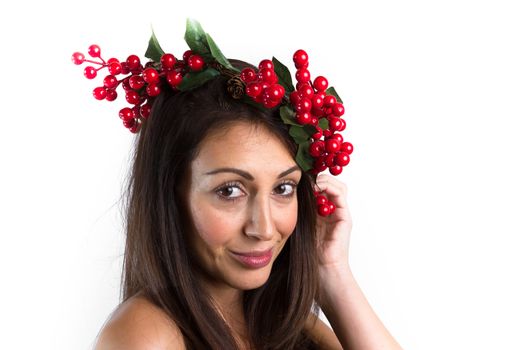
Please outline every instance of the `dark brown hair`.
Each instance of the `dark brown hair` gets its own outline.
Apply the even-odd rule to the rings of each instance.
[[[150,117],[144,124],[137,139],[132,167],[125,194],[126,238],[122,279],[122,302],[140,292],[172,318],[183,333],[187,349],[234,349],[238,347],[228,326],[214,308],[209,297],[200,287],[192,258],[184,236],[187,232],[189,219],[183,196],[185,176],[202,140],[212,131],[226,127],[235,121],[245,121],[266,128],[280,139],[294,157],[298,147],[288,135],[287,127],[280,119],[278,110],[260,109],[232,98],[226,92],[226,78],[220,75],[197,89],[184,92],[164,92],[156,98]],[[316,212],[311,176],[304,171],[297,189],[298,219],[296,227],[274,264],[268,281],[257,289],[245,291],[243,304],[250,340],[257,349],[284,349],[307,348],[309,341],[303,331],[306,320],[311,311],[317,314],[318,277],[315,228]],[[237,66],[244,65],[236,61]]]

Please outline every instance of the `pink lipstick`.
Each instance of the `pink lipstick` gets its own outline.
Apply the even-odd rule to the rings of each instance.
[[[271,249],[264,251],[255,251],[243,253],[237,252],[231,252],[231,254],[236,260],[240,262],[247,267],[252,268],[259,268],[263,267],[267,265],[271,262],[272,256],[272,250]]]

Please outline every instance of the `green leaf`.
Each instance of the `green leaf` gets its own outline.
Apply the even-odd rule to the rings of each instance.
[[[177,88],[182,91],[187,91],[197,87],[201,86],[209,80],[219,75],[218,71],[212,68],[208,68],[204,70],[199,72],[192,72],[185,75],[182,82]]]
[[[215,60],[223,66],[225,67],[236,71],[239,72],[239,70],[233,67],[226,57],[223,54],[219,48],[209,34],[206,34],[206,37],[209,48],[211,52],[211,54]]]
[[[305,171],[307,171],[313,168],[313,159],[309,153],[309,148],[310,144],[309,140],[304,142],[300,143],[298,149],[295,160],[301,168]]]
[[[334,87],[331,87],[327,89],[326,92],[327,95],[331,95],[334,96],[339,103],[343,103],[341,99],[337,93]]]
[[[186,24],[186,30],[184,38],[186,42],[190,48],[193,52],[200,55],[205,59],[209,59],[211,56],[210,50],[208,46],[208,42],[206,36],[206,34],[198,21],[188,18]]]
[[[164,52],[161,47],[158,41],[152,27],[152,34],[149,41],[148,47],[144,56],[156,62],[160,62],[160,60]]]
[[[280,114],[281,118],[285,124],[301,126],[300,124],[296,122],[295,117],[295,112],[288,106],[283,106],[281,107],[280,108]]]
[[[310,124],[306,124],[308,125],[304,125],[303,127],[305,131],[308,135],[308,137],[310,137],[314,134],[317,133],[317,128],[314,126]]]
[[[309,139],[309,135],[305,129],[305,128],[296,125],[292,125],[289,130],[289,134],[294,138],[295,142],[299,144]]]
[[[329,123],[327,119],[325,118],[321,118],[323,119],[320,119],[318,124],[321,129],[326,130],[329,128]]]
[[[279,79],[279,83],[283,86],[288,93],[290,93],[295,90],[294,89],[290,72],[286,66],[282,64],[279,60],[274,57],[273,56],[272,61],[274,65],[274,70]]]

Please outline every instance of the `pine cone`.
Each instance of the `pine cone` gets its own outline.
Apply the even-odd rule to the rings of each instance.
[[[245,92],[245,87],[244,83],[240,78],[239,76],[235,76],[231,78],[230,78],[227,83],[227,90],[230,95],[235,99],[241,99]]]

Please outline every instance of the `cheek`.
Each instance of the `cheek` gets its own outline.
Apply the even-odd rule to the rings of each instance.
[[[236,220],[230,216],[224,215],[224,213],[220,213],[212,208],[201,207],[199,208],[192,208],[192,216],[197,235],[211,248],[217,248],[223,245],[233,238],[234,234],[232,233],[236,232]]]
[[[283,236],[283,238],[289,237],[293,232],[296,226],[298,214],[297,210],[298,210],[297,202],[284,210],[277,210],[278,215],[274,216],[276,221],[277,229]]]

